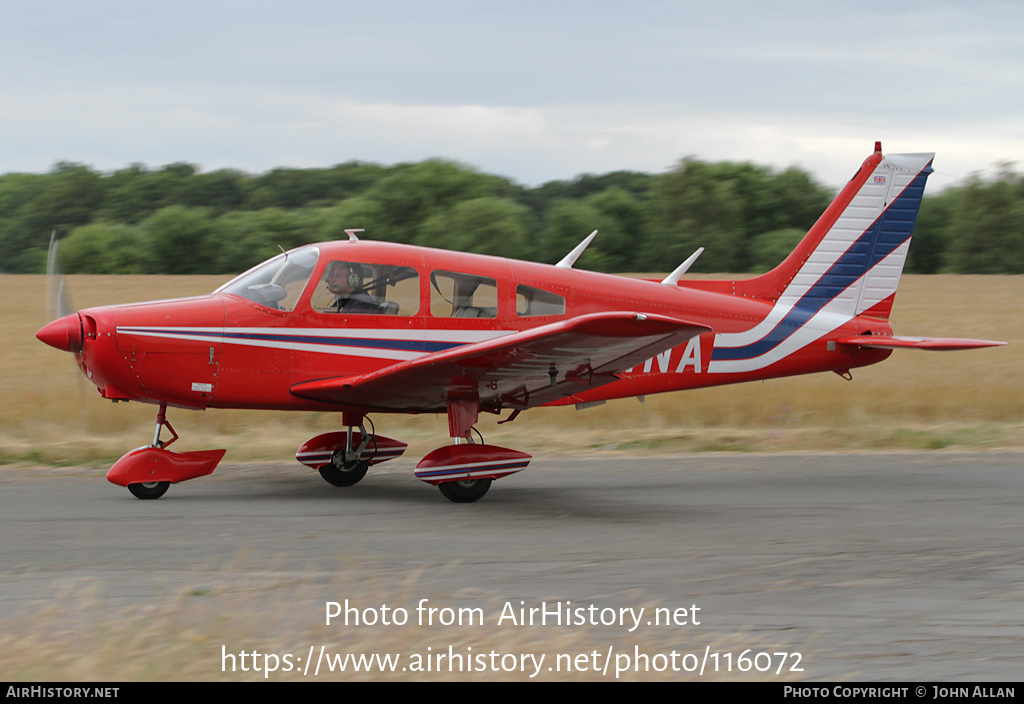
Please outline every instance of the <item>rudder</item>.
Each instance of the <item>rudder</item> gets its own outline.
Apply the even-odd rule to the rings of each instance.
[[[887,318],[906,260],[913,231],[919,211],[927,178],[932,171],[933,154],[901,154],[886,157],[875,170],[872,179],[881,178],[888,180],[882,212],[865,234],[865,240],[870,243],[871,251],[864,254],[858,268],[864,272],[855,289],[856,297],[853,312],[856,316],[869,310],[875,315]]]

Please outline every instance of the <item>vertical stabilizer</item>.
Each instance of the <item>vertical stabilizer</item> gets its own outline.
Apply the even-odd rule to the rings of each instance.
[[[883,156],[878,146],[790,255],[778,267],[760,277],[732,283],[734,294],[774,302],[771,310],[762,322],[743,332],[717,335],[711,371],[748,371],[768,365],[862,313],[887,319],[903,269],[934,154],[904,154]]]
[[[827,305],[832,312],[853,316],[868,311],[886,317],[905,263],[911,236],[921,203],[926,180],[932,169],[933,154],[902,154],[885,156],[877,152],[868,158],[791,254],[777,267],[764,275],[734,284],[737,293],[810,310],[818,310]]]
[[[842,212],[833,221],[825,223],[828,227],[800,265],[780,298],[805,309],[818,310],[827,305],[831,312],[852,317],[874,307],[876,314],[887,316],[905,263],[912,233],[922,199],[926,180],[931,171],[932,154],[902,154],[886,156],[860,176],[861,184]],[[809,240],[822,223],[820,219],[805,239]],[[792,263],[788,258],[779,268]]]

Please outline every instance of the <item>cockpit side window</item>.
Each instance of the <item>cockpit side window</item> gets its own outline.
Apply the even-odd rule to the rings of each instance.
[[[225,292],[237,295],[267,307],[285,311],[293,311],[314,269],[319,256],[319,249],[315,247],[305,247],[281,254],[249,270],[216,290],[215,293]]]
[[[430,274],[431,284],[431,296],[430,311],[433,317],[479,318],[497,318],[497,288],[495,279],[469,274],[445,271],[435,271]]]
[[[418,312],[420,304],[419,276],[416,270],[409,267],[361,262],[335,260],[328,263],[311,297],[311,305],[317,312],[330,313],[387,315],[411,316]]]

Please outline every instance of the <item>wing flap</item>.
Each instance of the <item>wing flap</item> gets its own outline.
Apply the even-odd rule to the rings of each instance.
[[[590,314],[493,339],[458,347],[395,364],[365,375],[306,381],[293,386],[290,393],[302,398],[371,410],[420,412],[444,410],[450,398],[479,398],[481,408],[497,410],[503,407],[530,408],[617,380],[617,374],[699,334],[712,331],[708,326],[665,316],[622,311]]]
[[[893,336],[889,337],[865,335],[837,340],[837,344],[878,349],[893,349],[910,348],[937,351],[948,351],[972,349],[1006,345],[1006,342],[977,339],[957,338],[940,338]]]

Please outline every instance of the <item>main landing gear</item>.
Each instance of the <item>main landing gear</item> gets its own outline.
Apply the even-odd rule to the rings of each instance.
[[[465,443],[442,447],[430,453],[420,461],[415,470],[415,476],[425,482],[436,485],[444,497],[456,503],[472,503],[483,497],[488,491],[493,481],[525,469],[532,458],[529,454],[491,445]]]
[[[444,496],[455,503],[472,503],[484,497],[494,480],[525,469],[532,457],[525,453],[492,445],[478,444],[473,443],[471,432],[479,414],[479,402],[474,399],[455,399],[448,401],[448,412],[450,435],[456,439],[456,445],[443,447],[428,454],[416,467],[415,474],[421,480],[437,486]]]
[[[145,500],[157,499],[164,495],[171,484],[210,474],[225,454],[226,450],[215,450],[178,453],[165,449],[179,437],[166,419],[166,404],[161,404],[156,419],[156,428],[152,444],[129,452],[118,460],[107,473],[107,479],[112,483],[126,487],[137,498]],[[173,437],[166,442],[160,440],[161,433],[165,425]]]
[[[345,413],[342,418],[348,430],[326,433],[312,438],[302,445],[296,453],[296,458],[299,462],[316,469],[327,482],[338,487],[350,487],[362,480],[370,466],[401,456],[407,447],[405,443],[371,433],[367,433],[361,416]]]
[[[493,480],[488,478],[443,482],[437,485],[442,494],[451,501],[457,503],[472,503],[483,497],[489,489]]]
[[[345,487],[352,486],[360,481],[365,476],[370,463],[366,461],[351,461],[346,464],[344,461],[338,462],[339,458],[335,458],[331,464],[321,466],[318,470],[321,476],[329,483],[337,487]]]
[[[450,430],[457,444],[436,449],[419,461],[414,475],[423,481],[437,486],[444,497],[456,503],[473,503],[486,494],[494,480],[525,469],[533,457],[524,453],[496,446],[472,442],[472,425],[476,422],[478,409],[476,402],[449,401]],[[370,466],[401,456],[408,447],[405,443],[366,431],[363,415],[345,412],[342,417],[347,429],[323,434],[310,439],[300,447],[296,454],[297,461],[317,470],[328,483],[340,487],[350,487],[362,480]]]
[[[367,435],[364,427],[360,423],[358,436],[353,439],[353,429],[350,425],[346,432],[346,442],[343,448],[335,449],[331,458],[331,462],[318,467],[318,471],[327,482],[338,487],[345,487],[352,486],[359,482],[365,475],[369,466],[369,460],[362,457],[371,439],[376,439],[371,435]]]

